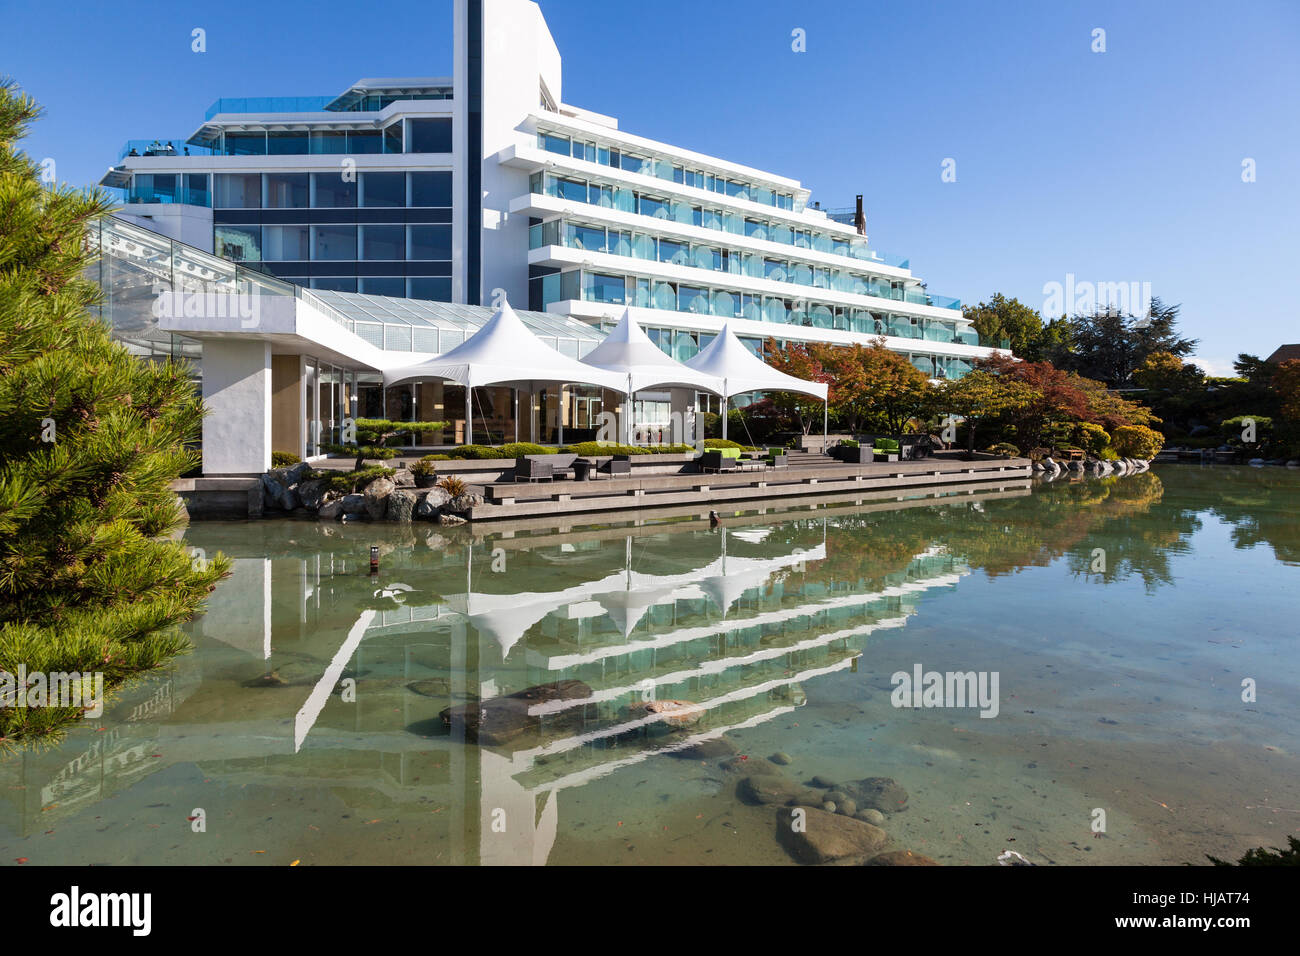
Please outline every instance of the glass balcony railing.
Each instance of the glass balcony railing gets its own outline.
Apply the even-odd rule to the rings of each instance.
[[[863,238],[847,239],[793,226],[787,222],[766,220],[728,210],[712,208],[650,195],[636,189],[546,173],[538,173],[533,176],[530,187],[533,193],[560,199],[733,234],[819,252],[910,270],[910,259],[871,249]]]
[[[931,295],[922,290],[901,288],[874,278],[808,264],[698,243],[675,240],[632,231],[552,219],[529,227],[529,249],[555,246],[658,262],[719,273],[726,273],[814,288],[952,309],[960,309],[959,299]]]
[[[213,152],[207,147],[194,145],[180,139],[133,139],[127,141],[118,154],[119,161],[130,156],[155,157],[199,156],[210,156]]]
[[[302,97],[283,96],[279,97],[225,97],[217,99],[208,109],[205,114],[205,119],[209,120],[221,113],[279,113],[302,112],[325,112],[327,106],[335,100],[335,96],[308,96]]]

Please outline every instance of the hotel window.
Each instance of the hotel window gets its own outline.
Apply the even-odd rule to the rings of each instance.
[[[237,261],[262,261],[261,242],[262,238],[260,226],[241,226],[219,225],[214,227],[214,253],[221,257]]]
[[[357,292],[357,279],[353,277],[319,277],[311,279],[311,289],[345,292]]]
[[[309,173],[267,173],[266,178],[266,208],[292,208],[297,209],[309,207]]]
[[[544,150],[561,155],[568,156],[571,152],[571,142],[569,138],[548,132],[539,132],[539,147]]]
[[[383,133],[379,130],[369,130],[362,129],[347,131],[347,152],[354,154],[378,154],[383,152]]]
[[[309,147],[309,135],[307,130],[301,131],[273,131],[267,133],[267,155],[300,155],[308,153]]]
[[[606,252],[605,230],[601,228],[575,224],[565,224],[565,244],[572,248],[589,251],[600,252]]]
[[[709,308],[708,294],[706,289],[683,285],[679,289],[678,307],[680,311],[702,314],[708,314]]]
[[[399,172],[370,172],[361,174],[361,205],[368,208],[381,207],[402,207],[406,205],[406,174]]]
[[[672,311],[677,310],[677,293],[676,284],[657,280],[653,284],[652,307]]]
[[[638,206],[638,213],[643,215],[661,219],[670,219],[669,204],[665,201],[659,200],[640,195]]]
[[[367,294],[397,297],[405,297],[406,281],[405,277],[361,277],[360,282],[360,292]]]
[[[344,154],[348,152],[347,145],[347,135],[345,131],[333,130],[325,130],[310,132],[310,154]]]
[[[260,174],[215,174],[215,208],[262,208],[262,178]]]
[[[358,185],[354,177],[351,181],[344,180],[341,172],[319,173],[313,174],[314,186],[314,208],[353,208],[357,206],[358,192]]]
[[[452,207],[452,176],[450,172],[432,171],[434,172],[410,172],[411,190],[411,198],[410,205],[414,207]]]
[[[403,124],[399,121],[383,128],[384,152],[388,154],[399,154],[403,152]]]
[[[587,202],[587,184],[583,181],[564,178],[555,178],[557,198],[579,202]]]
[[[310,234],[309,226],[304,225],[269,225],[264,227],[263,259],[271,261],[296,260],[310,260],[309,242]]]
[[[685,243],[660,238],[658,261],[678,265],[689,265],[689,246]]]
[[[355,260],[357,256],[357,227],[353,225],[320,225],[312,227],[312,260]]]
[[[451,153],[453,149],[452,120],[439,118],[408,119],[408,136],[407,151],[413,153]]]
[[[365,225],[360,227],[361,235],[361,260],[404,260],[406,245],[406,227],[402,225]]]
[[[225,132],[224,137],[224,155],[265,155],[267,151],[266,132]]]
[[[622,276],[597,273],[583,272],[584,298],[587,300],[615,304],[624,304],[626,300],[626,279]]]
[[[446,277],[410,277],[409,282],[409,289],[408,296],[412,298],[439,301],[451,301],[451,279]],[[445,331],[440,337],[440,347],[446,338]]]
[[[451,225],[410,225],[408,229],[408,260],[451,260]]]

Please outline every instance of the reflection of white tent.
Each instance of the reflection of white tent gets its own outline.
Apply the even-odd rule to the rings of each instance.
[[[688,387],[721,394],[722,382],[711,375],[699,371],[677,361],[656,346],[631,316],[630,310],[625,310],[619,325],[594,349],[583,358],[583,363],[625,376],[630,405],[634,392],[655,387]],[[625,414],[623,441],[630,441],[631,414]]]
[[[710,344],[685,363],[690,368],[721,380],[724,405],[733,395],[759,391],[780,391],[811,395],[826,403],[829,389],[826,384],[802,380],[779,371],[765,363],[745,346],[725,324],[721,331]],[[727,431],[727,417],[724,406],[723,423],[723,438]]]
[[[528,328],[507,303],[503,303],[500,309],[472,336],[459,346],[420,364],[385,371],[384,387],[421,378],[439,378],[464,386],[467,390],[468,443],[472,443],[472,394],[475,387],[505,385],[532,390],[536,385],[548,383],[594,385],[622,393],[626,391],[626,376],[589,365],[564,355],[540,339]]]

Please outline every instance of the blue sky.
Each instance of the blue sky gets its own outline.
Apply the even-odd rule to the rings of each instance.
[[[616,116],[626,130],[800,179],[826,207],[848,206],[863,192],[873,246],[909,257],[932,291],[974,303],[1000,291],[1042,308],[1048,282],[1150,282],[1152,294],[1183,306],[1183,332],[1202,341],[1196,360],[1222,374],[1239,350],[1267,355],[1279,343],[1300,341],[1300,52],[1300,4],[1290,0],[1237,3],[1071,2],[713,2],[661,0],[653,4],[541,0],[565,63],[564,100]],[[451,74],[451,1],[186,4],[124,1],[96,3],[6,4],[0,66],[47,106],[47,115],[25,145],[33,156],[55,158],[59,177],[77,185],[97,180],[127,138],[187,137],[217,96],[328,94],[363,76]],[[207,53],[190,52],[192,28],[207,30]],[[956,182],[941,181],[941,163],[955,159]],[[806,31],[806,53],[791,50],[794,29]],[[1242,182],[1242,161],[1255,161],[1256,182]],[[1105,53],[1091,51],[1096,28],[1105,30]]]

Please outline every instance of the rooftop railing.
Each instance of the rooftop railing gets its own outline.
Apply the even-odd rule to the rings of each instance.
[[[329,104],[336,100],[335,96],[281,96],[279,97],[223,97],[216,100],[206,111],[205,119],[209,120],[221,113],[280,113],[303,112],[324,112]]]
[[[193,156],[204,156],[211,155],[211,148],[195,145],[179,139],[133,139],[127,141],[120,150],[118,154],[119,161],[130,155],[153,157],[155,156],[172,157],[188,155]]]

